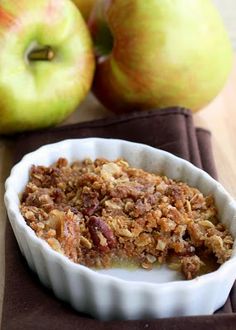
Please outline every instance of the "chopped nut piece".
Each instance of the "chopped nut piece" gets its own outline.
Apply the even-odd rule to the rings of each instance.
[[[107,245],[107,240],[104,236],[100,231],[97,231],[97,235],[99,239],[100,243],[100,244],[102,247],[106,247]]]
[[[139,247],[143,247],[146,246],[152,242],[151,236],[149,234],[143,233],[139,235],[135,240],[135,245]]]
[[[54,238],[49,238],[47,241],[52,248],[56,251],[62,253],[61,245],[60,244],[58,240]]]
[[[188,257],[184,257],[181,261],[182,270],[186,277],[189,280],[195,277],[196,277],[200,270],[202,263],[198,256],[196,255],[194,256]]]
[[[115,202],[111,200],[106,200],[105,202],[105,206],[106,206],[113,209],[120,209],[118,210],[122,209],[122,205]]]
[[[123,230],[122,228],[117,230],[116,229],[116,233],[117,233],[121,236],[130,237],[130,238],[134,236],[129,230],[125,228]]]
[[[156,260],[156,257],[150,254],[147,254],[146,257],[149,263],[154,264],[152,263],[156,262],[157,258]]]
[[[111,163],[104,164],[102,167],[101,171],[101,175],[103,179],[108,181],[113,180],[114,180],[114,176],[115,174],[119,174],[121,171],[120,167],[115,163],[113,162],[109,162]]]
[[[115,239],[114,235],[112,231],[106,223],[99,217],[91,216],[88,223],[88,228],[93,241],[93,242],[97,248],[103,251],[105,251],[110,248],[112,248],[115,244]]]
[[[215,227],[213,223],[207,220],[202,220],[197,223],[200,225],[201,225],[206,228],[214,228]]]
[[[186,204],[188,212],[191,212],[192,211],[191,204],[187,199]]]
[[[55,237],[56,235],[56,231],[53,229],[49,229],[48,234],[47,232],[48,237]],[[43,228],[44,228],[44,227],[43,226]]]
[[[153,266],[152,263],[146,262],[144,262],[141,264],[142,268],[143,268],[147,270],[151,270]]]
[[[27,211],[27,213],[26,211],[24,215],[27,220],[35,219],[34,218],[34,213],[31,211]]]
[[[166,247],[167,243],[164,241],[160,239],[157,241],[156,249],[162,251],[164,251]]]
[[[83,236],[82,237],[81,235],[80,240],[81,245],[89,249],[93,248],[92,247],[92,244],[88,239]]]

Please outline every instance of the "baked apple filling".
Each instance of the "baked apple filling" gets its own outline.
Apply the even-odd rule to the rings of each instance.
[[[96,269],[131,265],[149,270],[166,263],[171,269],[180,270],[186,279],[190,279],[213,270],[230,258],[233,245],[233,238],[227,228],[219,221],[215,204],[212,196],[205,196],[197,189],[189,186],[183,182],[178,182],[166,177],[147,172],[141,169],[132,167],[122,159],[111,161],[104,159],[77,161],[71,164],[64,158],[60,158],[56,163],[48,167],[40,166],[32,166],[29,181],[22,195],[20,209],[25,220],[40,238],[44,239],[55,250],[66,256],[74,262]]]

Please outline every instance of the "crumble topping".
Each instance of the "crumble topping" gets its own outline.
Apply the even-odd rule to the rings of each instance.
[[[70,165],[66,159],[60,158],[56,163],[49,167],[33,165],[30,172],[30,179],[22,195],[20,208],[27,224],[55,250],[69,258],[73,261],[92,268],[108,268],[117,265],[134,264],[150,271],[156,265],[167,263],[170,268],[181,271],[186,279],[191,279],[199,275],[213,270],[230,258],[232,252],[233,238],[225,226],[218,220],[216,207],[212,196],[205,196],[197,189],[189,186],[183,182],[177,182],[167,177],[146,172],[141,169],[134,168],[122,159],[111,161],[104,159],[77,161]]]

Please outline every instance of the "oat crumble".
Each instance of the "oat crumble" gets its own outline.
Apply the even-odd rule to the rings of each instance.
[[[20,209],[27,223],[39,237],[46,240],[51,247],[69,258],[73,261],[92,268],[108,268],[117,265],[132,263],[150,271],[155,265],[167,263],[170,268],[181,271],[186,279],[191,279],[203,273],[216,269],[218,265],[229,259],[232,253],[233,239],[229,232],[217,217],[217,210],[212,196],[205,196],[198,190],[182,182],[177,182],[164,176],[148,173],[141,169],[133,168],[124,160],[109,161],[104,159],[77,161],[70,165],[66,159],[60,158],[56,163],[49,167],[39,166],[32,166],[30,173],[30,179],[22,195]]]

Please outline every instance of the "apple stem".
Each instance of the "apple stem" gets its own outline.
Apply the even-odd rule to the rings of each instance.
[[[31,61],[51,61],[54,57],[55,54],[51,48],[52,47],[47,46],[47,47],[39,49],[35,49],[31,51],[28,55],[28,59]]]

